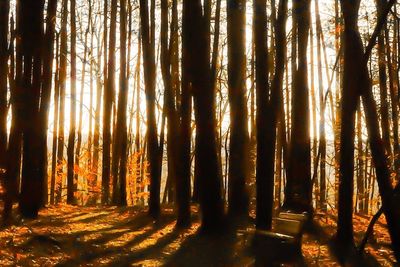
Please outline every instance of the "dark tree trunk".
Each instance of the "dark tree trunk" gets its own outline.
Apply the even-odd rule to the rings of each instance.
[[[354,77],[357,69],[362,68],[362,50],[363,52],[362,42],[358,34],[357,22],[358,18],[359,0],[348,2],[342,1],[342,9],[345,26],[343,39],[344,55],[342,98],[341,109],[340,162],[338,212],[338,222],[337,237],[340,242],[347,245],[354,246],[353,227],[352,220],[353,204],[354,168],[354,149],[355,127],[355,115],[359,100],[359,92],[357,92],[357,81]]]
[[[215,97],[215,90],[211,83],[209,42],[208,25],[202,11],[201,1],[197,0],[185,0],[183,9],[186,25],[189,29],[184,37],[187,41],[189,53],[186,54],[189,67],[189,78],[192,84],[192,89],[194,100],[194,104],[196,127],[196,154],[199,176],[199,197],[202,216],[202,230],[205,232],[214,232],[222,229],[223,209],[223,204],[221,196],[221,180],[218,163],[216,143]]]
[[[109,41],[109,49],[107,73],[106,86],[105,86],[103,106],[103,142],[102,175],[102,204],[109,204],[110,198],[110,165],[111,161],[110,157],[111,137],[111,128],[113,128],[111,121],[112,106],[113,102],[113,97],[115,89],[115,68],[116,32],[117,3],[117,0],[112,0],[111,3],[110,34]]]
[[[303,211],[312,212],[311,161],[309,123],[309,102],[307,70],[307,51],[310,23],[310,0],[296,0],[294,3],[294,18],[298,34],[297,38],[298,60],[297,68],[294,73],[294,81],[292,95],[292,118],[291,139],[289,165],[289,169],[286,188],[285,189],[285,201],[283,207],[285,209],[303,212]]]
[[[23,123],[23,157],[22,168],[21,191],[19,202],[19,209],[23,217],[32,218],[36,218],[43,199],[43,187],[44,179],[40,172],[41,158],[36,156],[40,148],[40,124],[39,109],[43,59],[42,58],[41,44],[43,43],[43,22],[44,0],[40,1],[32,1],[21,1],[17,14],[20,25],[19,30],[21,34],[21,55],[23,58],[23,67],[22,78],[20,86],[22,87],[23,111],[22,117]]]
[[[13,202],[17,200],[19,189],[21,158],[22,134],[22,122],[21,118],[22,108],[21,87],[20,86],[22,62],[21,51],[21,43],[16,43],[16,59],[14,59],[14,41],[17,36],[20,36],[20,32],[15,30],[13,21],[11,18],[11,31],[12,33],[10,45],[10,80],[10,91],[11,95],[10,102],[12,106],[12,116],[9,140],[9,143],[7,149],[7,157],[5,178],[4,182],[5,190],[5,194],[3,216],[6,221],[11,214]]]
[[[125,206],[126,204],[126,176],[127,140],[127,129],[126,120],[128,91],[127,74],[126,42],[127,36],[127,30],[126,25],[127,23],[126,0],[121,0],[120,3],[120,66],[119,89],[116,132],[115,131],[113,142],[113,154],[112,171],[114,183],[112,200],[113,204]]]
[[[266,0],[253,0],[253,27],[255,47],[256,89],[256,110],[257,146],[256,173],[257,200],[256,215],[256,224],[257,228],[267,229],[271,228],[272,212],[272,206],[270,202],[270,194],[273,189],[271,186],[271,181],[268,181],[268,173],[267,166],[264,162],[268,156],[267,137],[266,139],[268,128],[267,123],[265,123],[267,119],[269,86],[268,79],[268,64],[267,31]]]
[[[65,98],[67,66],[67,29],[68,7],[68,0],[63,0],[62,5],[62,17],[61,21],[60,42],[60,59],[59,82],[59,92],[60,96],[59,105],[58,135],[57,160],[57,175],[58,185],[56,202],[62,202],[62,192],[63,186],[62,175],[63,171],[64,139],[64,129],[65,107]]]
[[[48,131],[47,133],[49,111],[51,94],[51,90],[53,70],[54,51],[55,33],[55,29],[57,6],[57,0],[50,0],[47,5],[46,32],[44,37],[43,54],[43,71],[42,88],[40,106],[39,115],[40,127],[39,125],[40,133],[40,148],[38,153],[42,163],[39,170],[41,176],[43,176],[43,205],[47,204],[48,200],[48,177],[47,173],[48,167],[47,139]]]
[[[149,6],[147,0],[140,0],[141,35],[143,50],[143,59],[146,100],[147,122],[147,152],[149,157],[150,167],[150,189],[149,212],[150,215],[155,218],[159,216],[160,212],[160,177],[159,150],[157,131],[155,108],[155,92],[156,86],[155,81],[156,77],[155,54],[155,38],[154,34],[155,20],[154,14],[155,10],[155,1],[151,0],[150,15],[149,17]]]
[[[70,67],[70,76],[71,89],[70,94],[70,123],[68,143],[67,152],[67,192],[67,204],[75,204],[76,200],[75,201],[74,193],[76,190],[76,181],[74,181],[74,167],[75,145],[76,123],[76,14],[76,4],[75,0],[70,0],[70,10],[71,44]]]
[[[249,144],[246,93],[246,68],[245,37],[246,1],[242,0],[227,0],[227,21],[228,43],[228,88],[230,108],[230,138],[229,177],[229,206],[228,211],[231,216],[246,216],[248,212],[248,196],[246,188],[246,182],[248,174],[248,142]]]
[[[191,180],[191,146],[192,132],[191,125],[192,105],[192,101],[190,89],[189,69],[190,63],[189,61],[190,57],[190,38],[188,38],[190,33],[190,14],[187,9],[183,11],[182,22],[182,71],[180,105],[180,114],[181,126],[180,124],[181,138],[180,149],[182,164],[181,162],[182,174],[182,189],[185,191],[179,192],[183,194],[177,198],[178,202],[187,203],[189,202],[189,211],[190,213]],[[186,219],[186,216],[181,218],[183,223]],[[183,208],[187,208],[184,205]],[[190,217],[190,214],[187,216]]]
[[[9,0],[4,0],[0,2],[0,167],[5,169],[6,163],[7,137],[7,91],[8,64],[9,54],[8,52],[9,14],[10,5]]]

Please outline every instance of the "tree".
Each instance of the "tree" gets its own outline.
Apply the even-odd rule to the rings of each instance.
[[[301,212],[311,212],[312,208],[311,164],[310,143],[309,120],[309,103],[307,67],[307,51],[310,23],[310,0],[296,0],[294,3],[294,18],[297,29],[297,68],[293,74],[294,78],[292,86],[292,103],[291,116],[292,120],[290,153],[288,175],[287,184],[285,190],[285,199],[283,209],[295,210]]]
[[[229,170],[229,213],[233,216],[243,216],[247,215],[248,209],[248,198],[246,190],[246,182],[248,174],[248,147],[249,139],[248,132],[246,92],[246,66],[245,43],[245,37],[246,1],[242,0],[227,0],[227,21],[228,43],[228,86],[230,109],[230,147]]]
[[[182,201],[186,206],[182,206],[184,211],[190,212],[190,207],[191,185],[190,181],[191,175],[191,142],[192,130],[191,126],[192,102],[189,67],[190,65],[190,38],[188,38],[190,33],[190,13],[183,9],[182,20],[182,44],[181,85],[180,105],[179,112],[181,124],[180,127],[180,142],[181,166],[182,170],[180,183],[183,189],[176,192],[180,194],[177,197],[178,204]],[[182,225],[185,221],[185,220],[190,218],[190,213],[182,213]]]
[[[322,69],[322,52],[321,46],[324,41],[322,32],[321,19],[320,17],[318,0],[315,0],[315,8],[317,28],[317,49],[318,71],[318,80],[319,94],[320,108],[319,129],[319,133],[320,139],[319,143],[320,159],[320,180],[319,201],[319,205],[323,211],[327,209],[326,196],[326,141],[325,120],[326,102],[324,94],[323,78]]]
[[[337,237],[340,242],[347,245],[354,246],[353,226],[352,222],[353,204],[353,187],[354,183],[353,179],[354,159],[355,115],[357,109],[358,95],[355,88],[357,88],[357,80],[353,78],[355,73],[351,73],[356,69],[362,67],[362,54],[358,51],[362,51],[362,42],[360,37],[353,33],[358,31],[357,25],[359,2],[361,2],[357,0],[346,3],[342,2],[342,7],[345,27],[344,32],[344,53],[343,80],[341,112],[340,159],[339,190],[338,213],[338,222]]]
[[[70,109],[70,124],[68,141],[67,156],[68,161],[67,174],[67,203],[71,204],[75,203],[74,194],[76,184],[74,180],[74,168],[75,146],[76,124],[76,14],[76,0],[70,0],[70,10],[71,32],[71,55],[70,59],[71,61],[70,65],[71,67],[70,72],[71,77],[70,82],[71,82]]]
[[[46,31],[44,37],[44,44],[42,53],[43,55],[43,76],[41,88],[41,100],[39,112],[40,130],[40,148],[39,152],[42,163],[40,166],[40,176],[43,176],[43,205],[47,204],[48,200],[48,179],[47,172],[48,166],[47,139],[48,133],[47,129],[48,125],[49,110],[51,98],[51,88],[53,79],[53,66],[54,54],[55,32],[57,5],[57,0],[50,0],[47,4]]]
[[[160,213],[160,168],[159,155],[160,151],[158,142],[155,112],[155,80],[156,76],[155,55],[155,1],[151,0],[150,13],[149,17],[149,6],[147,0],[140,0],[141,39],[142,43],[145,86],[146,100],[147,126],[147,151],[150,163],[150,189],[149,214],[156,219]]]
[[[58,133],[57,128],[58,130],[59,108],[59,96],[60,98],[59,89],[60,89],[59,84],[59,61],[60,55],[59,42],[60,38],[59,37],[59,33],[57,33],[56,38],[56,64],[55,62],[56,68],[54,88],[54,95],[53,99],[54,105],[54,114],[53,129],[52,152],[51,172],[50,193],[50,204],[53,205],[55,204],[55,189],[56,183],[57,161],[57,147]]]
[[[127,111],[128,85],[127,80],[127,57],[126,52],[127,30],[126,26],[127,22],[126,0],[121,0],[120,3],[120,67],[119,90],[117,118],[116,133],[114,134],[113,145],[113,161],[112,166],[113,180],[118,180],[112,184],[117,185],[113,187],[113,204],[126,205],[126,173],[127,165],[126,167],[127,159],[127,127],[126,123],[127,119],[126,115]]]
[[[8,68],[8,38],[9,14],[10,4],[8,0],[6,1],[1,1],[0,4],[0,156],[0,167],[3,168],[5,167],[6,154],[7,146],[7,92],[8,84],[7,86]]]
[[[102,204],[109,204],[110,199],[110,165],[111,161],[110,157],[111,135],[111,130],[112,126],[111,121],[112,105],[113,97],[115,90],[115,67],[116,34],[116,28],[117,6],[117,0],[112,0],[111,3],[110,34],[109,39],[107,76],[106,80],[106,84],[104,92],[103,111],[103,142],[102,175]]]
[[[19,202],[19,209],[23,217],[32,218],[36,218],[43,199],[43,185],[44,179],[40,172],[41,159],[36,154],[40,147],[40,124],[39,109],[43,61],[41,48],[44,33],[43,24],[44,1],[35,1],[20,1],[17,15],[20,25],[20,32],[22,46],[20,55],[23,59],[23,67],[21,84],[17,85],[23,87],[23,112],[22,116],[23,122],[23,155],[21,185],[21,192]]]
[[[59,105],[58,132],[57,162],[57,175],[59,182],[56,202],[62,202],[62,187],[63,183],[62,178],[63,167],[64,145],[64,138],[65,104],[65,95],[66,85],[67,65],[67,30],[68,8],[68,0],[63,0],[62,5],[62,13],[60,35],[60,59],[59,82],[59,98],[60,96]]]
[[[271,182],[267,180],[267,166],[263,162],[267,156],[267,144],[266,140],[267,130],[266,120],[268,92],[269,90],[268,76],[267,78],[268,70],[267,38],[267,25],[266,4],[266,0],[253,0],[253,21],[255,45],[256,91],[256,101],[257,115],[256,119],[257,137],[256,181],[257,185],[257,191],[256,224],[257,228],[268,229],[271,227],[271,212],[272,206],[268,208],[268,199],[269,199],[267,191],[271,192],[272,188],[270,188]]]
[[[205,232],[214,232],[220,230],[223,225],[223,204],[221,196],[221,180],[218,163],[216,143],[215,97],[215,90],[211,83],[209,43],[209,35],[205,16],[202,9],[201,1],[197,0],[183,1],[183,17],[185,17],[185,22],[190,29],[185,34],[186,41],[190,52],[186,54],[188,62],[189,74],[194,101],[194,105],[196,129],[196,148],[195,155],[197,159],[199,180],[199,197],[202,216],[202,230]]]
[[[19,36],[20,32],[15,30],[13,19],[11,18],[10,26],[12,35],[10,45],[10,73],[9,77],[10,89],[10,96],[11,94],[10,102],[12,106],[12,116],[8,147],[7,148],[7,152],[6,171],[4,179],[5,194],[4,203],[3,217],[5,220],[9,219],[12,209],[13,202],[16,201],[19,191],[19,179],[21,160],[21,151],[22,129],[22,121],[19,119],[22,113],[21,94],[21,88],[16,84],[20,84],[21,74],[22,59],[17,53],[14,60],[14,42],[13,42],[17,35]],[[21,47],[21,43],[17,43],[15,48],[16,51],[20,51]]]

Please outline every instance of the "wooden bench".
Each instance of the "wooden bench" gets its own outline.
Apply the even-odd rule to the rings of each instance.
[[[302,237],[304,230],[304,226],[308,218],[306,214],[293,213],[287,212],[281,212],[277,217],[273,219],[271,231],[256,230],[253,241],[253,245],[256,250],[256,252],[267,257],[277,258],[292,259],[301,256],[301,249]]]

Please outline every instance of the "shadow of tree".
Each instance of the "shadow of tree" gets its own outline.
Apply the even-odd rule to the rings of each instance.
[[[129,250],[134,246],[142,242],[174,221],[172,216],[165,216],[159,221],[150,226],[153,220],[144,213],[142,213],[129,220],[113,226],[107,229],[110,230],[118,230],[123,226],[129,228],[115,232],[108,232],[103,229],[96,231],[84,231],[73,235],[81,238],[78,240],[82,240],[84,235],[97,232],[101,233],[101,237],[88,241],[79,241],[73,246],[75,250],[71,251],[73,256],[71,258],[60,263],[56,266],[80,266],[78,265],[89,263],[97,259],[116,256],[120,257],[123,252]],[[133,236],[131,240],[127,241],[123,246],[113,246],[109,247],[105,245],[121,237],[125,234],[134,232],[139,230],[139,234]],[[65,238],[69,238],[68,234]]]
[[[168,258],[165,264],[167,266],[241,266],[240,261],[247,261],[242,256],[246,241],[244,238],[239,238],[235,233],[229,232],[231,233],[225,233],[220,236],[208,236],[197,233],[187,238],[176,252]]]

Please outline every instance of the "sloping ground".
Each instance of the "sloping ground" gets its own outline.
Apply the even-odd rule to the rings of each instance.
[[[157,266],[161,265],[174,266],[250,266],[254,265],[269,266],[269,263],[259,262],[256,256],[251,253],[251,227],[240,229],[236,235],[226,234],[221,237],[203,237],[196,234],[199,226],[197,214],[194,207],[194,222],[191,228],[184,231],[175,231],[173,211],[167,208],[163,209],[163,217],[156,223],[146,216],[144,211],[133,208],[121,208],[77,207],[62,205],[48,208],[42,211],[38,220],[32,221],[21,221],[15,226],[9,226],[1,228],[0,235],[0,266],[51,266],[55,265],[64,266],[99,266],[103,265],[116,266]],[[312,266],[338,266],[337,262],[330,252],[328,240],[335,228],[335,215],[316,215],[316,228],[303,236],[303,259],[296,263],[287,263],[281,266],[305,265]],[[376,226],[375,244],[368,246],[368,251],[372,256],[368,262],[371,265],[393,266],[394,257],[388,245],[390,241],[382,219]],[[355,219],[356,236],[361,237],[362,232],[367,228],[368,219],[357,215]],[[275,248],[264,248],[272,252]]]

